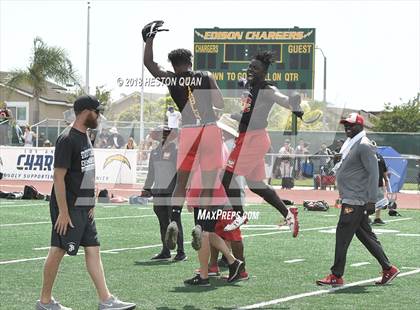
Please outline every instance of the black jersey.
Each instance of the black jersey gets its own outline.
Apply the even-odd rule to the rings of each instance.
[[[175,74],[174,78],[176,79],[176,83],[171,83],[168,87],[170,94],[182,115],[182,125],[189,125],[205,124],[217,121],[216,120],[216,116],[213,110],[213,105],[211,99],[211,88],[208,73],[203,71],[189,71],[179,74]]]
[[[383,183],[384,178],[384,174],[388,171],[385,160],[381,154],[377,153],[378,164],[379,174],[379,180],[378,185],[379,187],[383,187],[384,185],[384,181]]]
[[[67,172],[65,176],[66,196],[68,207],[93,207],[95,203],[95,164],[93,150],[91,142],[86,133],[83,133],[72,127],[67,127],[57,139],[55,148],[54,159],[54,168],[66,168]],[[51,206],[57,206],[54,187],[53,185],[50,202]]]
[[[274,103],[276,103],[272,100],[267,100],[265,97],[266,92],[271,92],[272,90],[267,88],[270,84],[265,81],[260,84],[244,92],[241,99],[242,107],[240,122],[239,127],[239,132],[245,132],[248,130],[265,129],[268,125],[268,116]]]

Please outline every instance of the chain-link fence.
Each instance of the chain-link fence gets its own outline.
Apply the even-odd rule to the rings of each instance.
[[[266,175],[270,184],[281,186],[286,189],[299,188],[322,190],[336,189],[336,179],[332,172],[334,165],[333,155],[322,155],[318,154],[308,155],[294,155],[296,154],[280,155],[277,153],[270,153],[265,156],[266,164]],[[399,188],[403,190],[420,190],[420,156],[410,155],[404,155],[400,156],[383,156],[388,170],[388,178],[393,189]]]

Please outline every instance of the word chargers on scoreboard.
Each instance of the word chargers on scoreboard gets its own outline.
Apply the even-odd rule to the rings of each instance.
[[[272,51],[274,58],[274,62],[267,75],[267,80],[281,89],[299,90],[309,98],[313,98],[314,80],[315,28],[296,28],[266,29],[256,29],[242,28],[238,29],[228,28],[198,28],[194,30],[194,70],[207,70],[211,72],[217,81],[219,86],[222,90],[235,90],[239,88],[238,80],[246,77],[246,69],[251,58],[259,51]]]

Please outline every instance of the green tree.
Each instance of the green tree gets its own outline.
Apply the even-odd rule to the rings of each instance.
[[[373,121],[374,126],[373,130],[379,132],[420,132],[420,93],[418,93],[417,96],[405,103],[398,105],[393,106],[389,103],[385,104],[384,111],[380,114],[378,119],[374,120]]]
[[[165,123],[165,116],[166,110],[165,105],[161,103],[164,102],[164,98],[162,98],[158,101],[160,102],[144,100],[144,122],[156,122],[161,124]],[[119,121],[140,121],[140,103],[135,103],[137,104],[132,105],[124,111],[115,117]]]
[[[36,37],[33,42],[33,50],[29,65],[26,70],[15,70],[11,72],[11,76],[7,83],[8,86],[12,87],[16,87],[22,84],[27,84],[33,88],[33,96],[31,104],[33,105],[34,111],[34,121],[35,123],[39,122],[39,98],[46,89],[48,79],[63,85],[70,83],[76,83],[78,84],[75,72],[65,50],[61,48],[48,46],[40,37]]]

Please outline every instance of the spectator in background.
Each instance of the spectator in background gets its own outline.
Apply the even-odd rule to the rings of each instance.
[[[170,106],[168,109],[167,113],[166,111],[166,116],[168,120],[168,127],[172,130],[173,130],[177,131],[180,125],[180,122],[182,118],[182,116],[180,112],[175,110],[174,107]]]
[[[340,150],[343,144],[344,144],[344,140],[343,139],[340,139],[336,140],[336,147],[334,151],[335,155],[336,154],[340,153]]]
[[[45,140],[46,140],[45,134],[42,132],[40,134],[39,132],[38,141],[38,146],[42,146],[43,145]]]
[[[127,149],[135,149],[137,147],[133,138],[134,137],[129,137],[127,143],[125,147]]]
[[[51,142],[50,143],[50,139],[49,141],[48,139],[44,141],[43,146],[44,147],[52,147],[53,146]]]
[[[26,125],[25,128],[23,136],[24,144],[25,147],[33,147],[35,139],[38,136],[30,129],[32,128],[28,125]],[[41,145],[42,147],[42,144]]]
[[[298,146],[296,147],[295,154],[299,156],[296,157],[295,164],[295,174],[297,179],[299,179],[303,178],[303,172],[302,167],[303,169],[303,163],[305,162],[305,158],[301,157],[301,156],[309,153],[307,147],[307,143],[306,145],[303,139],[300,139],[299,142]]]
[[[118,149],[122,148],[125,144],[124,138],[119,133],[116,127],[112,127],[109,131],[110,135],[108,139],[108,148],[117,149]]]
[[[284,145],[280,148],[279,152],[280,166],[279,168],[282,179],[282,188],[287,189],[289,189],[293,187],[293,160],[292,156],[294,153],[294,149],[291,147],[289,139],[286,139]]]
[[[324,142],[321,146],[320,150],[313,155],[318,155],[313,158],[314,170],[314,189],[318,189],[319,186],[322,189],[326,189],[326,186],[322,184],[321,179],[322,181],[322,176],[326,176],[329,169],[328,170],[328,165],[331,161],[332,164],[331,157],[334,153],[328,148],[327,147],[325,143]]]
[[[3,103],[0,107],[0,145],[9,145],[12,137],[11,138],[11,133],[10,126],[12,126],[13,119],[13,115],[10,109],[7,108],[7,105],[4,101]]]
[[[108,142],[108,134],[104,129],[103,131],[99,133],[99,134],[95,140],[94,148],[107,148]]]
[[[6,102],[3,102],[2,108],[1,106],[0,109],[0,121],[9,120],[9,121],[13,119],[13,115],[11,110],[9,109],[8,108]]]
[[[379,177],[378,187],[377,194],[377,204],[381,204],[380,202],[384,203],[383,200],[389,188],[389,184],[388,171],[386,163],[382,155],[377,152],[376,155],[378,163]],[[375,218],[371,225],[385,225],[385,222],[381,218],[381,210],[384,206],[383,205],[379,206],[376,205]],[[375,141],[371,140],[372,145],[377,146]]]

